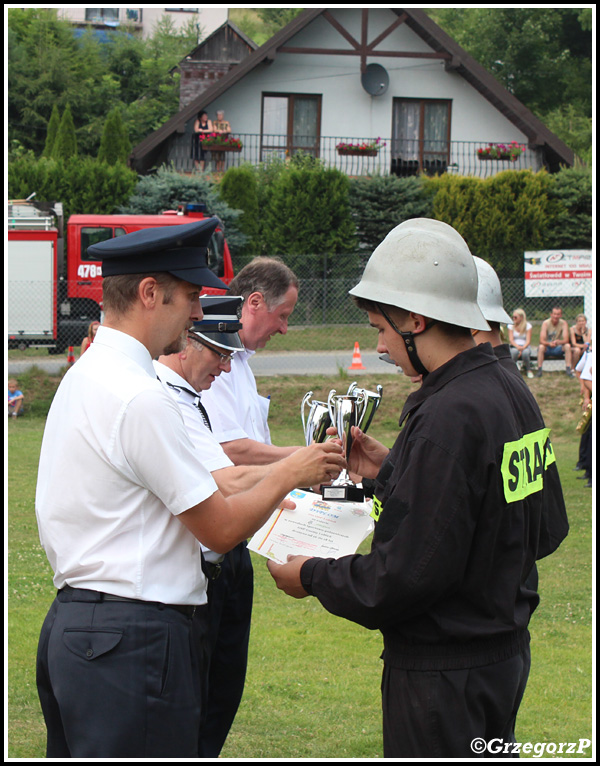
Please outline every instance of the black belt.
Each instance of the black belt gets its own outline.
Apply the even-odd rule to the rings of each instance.
[[[69,601],[96,602],[120,602],[141,604],[147,606],[154,606],[160,609],[167,608],[176,610],[191,619],[199,607],[192,605],[166,604],[161,602],[147,601],[110,594],[97,591],[79,588],[73,588],[66,584],[58,593],[59,600],[69,602]],[[63,594],[63,598],[59,597]]]

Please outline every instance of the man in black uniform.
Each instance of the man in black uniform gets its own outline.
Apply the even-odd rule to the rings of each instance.
[[[567,534],[568,524],[553,450],[538,407],[526,386],[515,385],[515,376],[499,363],[490,344],[475,345],[470,329],[489,330],[477,303],[477,271],[466,243],[454,229],[439,221],[414,218],[396,227],[373,253],[359,284],[350,291],[379,333],[378,352],[389,354],[408,377],[423,374],[423,385],[408,397],[400,417],[401,431],[391,451],[356,428],[349,467],[363,477],[375,478],[374,515],[377,521],[370,553],[333,559],[295,557],[283,566],[267,562],[278,587],[296,598],[314,594],[328,611],[382,632],[384,640],[382,689],[384,757],[474,757],[473,740],[513,742],[516,715],[524,692],[530,663],[528,623],[540,597],[525,583],[535,561],[555,550]]]

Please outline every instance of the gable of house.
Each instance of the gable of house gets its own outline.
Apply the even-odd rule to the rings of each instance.
[[[180,71],[180,110],[200,97],[220,79],[228,73],[256,50],[258,46],[251,40],[235,25],[231,21],[226,21],[183,59],[179,63],[174,69]]]
[[[527,143],[532,150],[543,146],[547,165],[551,170],[573,162],[573,153],[526,108],[419,9],[306,9],[262,46],[248,56],[132,150],[132,165],[142,171],[165,155],[165,147],[179,135],[190,131],[193,120],[200,109],[223,109],[235,132],[260,135],[261,152],[264,148],[265,125],[279,112],[273,125],[298,123],[300,129],[323,136],[357,137],[384,136],[399,139],[399,131],[414,130],[414,119],[436,124],[431,133],[448,141],[504,141],[512,139]],[[375,65],[389,77],[388,88],[373,95],[365,90],[364,76]]]

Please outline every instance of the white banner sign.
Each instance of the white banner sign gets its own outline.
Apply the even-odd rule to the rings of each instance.
[[[542,251],[526,251],[524,267],[525,275],[525,297],[560,296],[580,296],[585,295],[591,284],[592,276],[592,252],[588,250],[546,250]]]

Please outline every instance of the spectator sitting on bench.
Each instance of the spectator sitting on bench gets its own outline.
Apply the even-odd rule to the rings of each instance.
[[[585,314],[578,314],[575,323],[570,329],[571,360],[572,368],[576,371],[577,364],[587,349],[588,349],[592,339],[592,330],[587,324],[587,320]]]
[[[537,377],[541,377],[543,372],[542,367],[545,358],[552,359],[565,359],[566,367],[566,374],[570,377],[575,377],[571,367],[571,347],[569,341],[569,328],[567,323],[562,317],[562,309],[559,307],[553,307],[549,318],[542,323],[540,338],[537,355],[538,363],[538,368]]]

